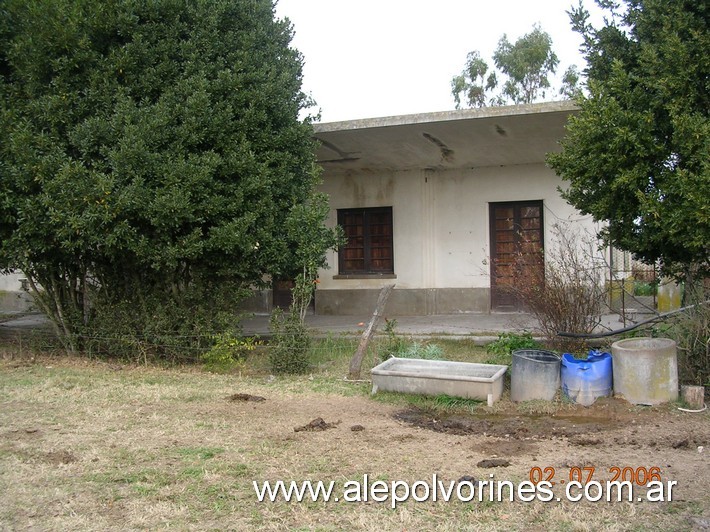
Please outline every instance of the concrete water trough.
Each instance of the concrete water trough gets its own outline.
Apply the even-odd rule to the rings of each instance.
[[[434,396],[443,394],[456,397],[485,400],[489,406],[499,399],[503,390],[504,381],[503,377],[508,366],[487,364],[418,359],[391,358],[371,369],[371,374],[373,386],[372,391],[373,395],[381,390],[386,391],[430,395]]]

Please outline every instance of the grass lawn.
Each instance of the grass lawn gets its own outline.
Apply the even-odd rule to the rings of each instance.
[[[708,444],[709,416],[684,417],[669,406],[648,411],[613,402],[585,411],[561,402],[515,405],[505,398],[491,408],[473,401],[385,394],[370,397],[370,383],[350,383],[343,380],[356,340],[333,337],[317,341],[312,352],[313,370],[308,376],[270,377],[265,353],[257,351],[234,373],[210,374],[195,366],[165,368],[43,354],[19,353],[14,346],[0,347],[0,529],[73,530],[208,529],[379,530],[643,530],[650,529],[693,530],[710,520],[707,455],[697,452],[697,445]],[[340,486],[349,480],[431,480],[433,473],[448,483],[469,475],[481,479],[495,473],[496,478],[518,482],[529,479],[531,467],[555,467],[559,472],[587,462],[606,472],[612,465],[663,466],[663,476],[679,481],[678,500],[670,503],[468,502],[405,502],[393,509],[388,502],[258,502],[252,481],[333,480]],[[448,360],[487,361],[485,350],[465,341],[437,340]],[[435,424],[449,416],[468,416],[482,427],[480,433],[459,434],[436,430]],[[402,422],[397,413],[415,408],[426,413],[435,430]],[[295,431],[318,417],[333,427],[322,431]],[[511,464],[497,469],[480,469],[481,459],[506,458]],[[264,402],[229,400],[237,392],[265,398]],[[674,449],[679,429],[686,433],[686,443]],[[568,418],[560,425],[547,425],[553,416]],[[364,369],[373,366],[375,354],[365,358]],[[546,432],[563,429],[558,438]],[[511,427],[508,435],[499,427]]]

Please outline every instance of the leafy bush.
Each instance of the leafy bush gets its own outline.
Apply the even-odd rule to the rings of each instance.
[[[226,372],[238,365],[243,365],[249,352],[253,351],[261,342],[252,337],[240,337],[230,333],[223,333],[214,336],[215,343],[210,350],[204,353],[200,357],[208,370],[219,372]]]
[[[215,335],[235,329],[241,316],[235,309],[248,292],[235,284],[225,282],[218,288],[212,284],[203,286],[197,283],[185,288],[184,292],[176,296],[157,293],[135,295],[118,302],[103,300],[97,295],[98,302],[96,307],[91,309],[91,320],[87,325],[77,326],[76,340],[86,352],[90,353],[142,362],[157,360],[179,363],[200,361],[200,353],[214,345]],[[74,320],[81,324],[81,315]]]
[[[531,332],[527,331],[520,334],[512,333],[503,333],[499,335],[497,339],[486,346],[486,350],[489,354],[502,355],[509,354],[518,349],[540,349],[541,343],[534,339]]]
[[[302,58],[290,45],[291,25],[274,17],[272,2],[208,0],[200,2],[78,2],[61,0],[32,5],[21,1],[0,3],[0,269],[22,270],[37,304],[45,313],[68,351],[91,350],[105,354],[197,360],[214,335],[234,328],[221,326],[215,316],[226,299],[263,287],[265,275],[289,276],[304,256],[313,256],[317,268],[338,231],[326,227],[327,199],[314,191],[320,180],[310,117],[300,115],[312,104],[301,90]]]
[[[292,306],[292,310],[286,317],[281,309],[276,309],[272,314],[270,322],[273,338],[269,354],[269,360],[271,371],[275,374],[302,374],[307,372],[309,367],[308,353],[311,343],[311,339],[306,328],[299,315]]]
[[[653,296],[657,294],[657,283],[649,282],[634,280],[633,296]]]
[[[512,352],[521,349],[541,349],[541,344],[532,337],[532,333],[527,331],[521,334],[509,333],[503,333],[499,335],[497,339],[486,346],[486,351],[491,357],[485,362],[492,364],[510,364]]]

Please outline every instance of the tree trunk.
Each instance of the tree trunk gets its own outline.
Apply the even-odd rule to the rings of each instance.
[[[386,286],[381,289],[375,309],[371,319],[363,334],[358,347],[350,362],[348,380],[359,380],[361,372],[361,365],[369,343],[372,336],[378,325],[390,294],[395,285],[391,284]]]
[[[63,336],[59,325],[59,321],[55,313],[38,289],[34,279],[33,278],[31,273],[25,272],[29,283],[34,302],[38,304],[49,319],[57,337],[61,340]]]

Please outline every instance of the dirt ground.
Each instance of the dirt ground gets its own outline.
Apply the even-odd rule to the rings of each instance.
[[[517,405],[504,398],[491,408],[483,406],[470,413],[425,411],[413,406],[369,396],[369,386],[329,382],[308,376],[300,379],[240,378],[189,371],[115,367],[97,363],[3,364],[0,368],[0,435],[0,529],[177,529],[465,530],[493,529],[564,530],[710,530],[710,415],[680,412],[674,405],[641,408],[616,399],[602,399],[589,408],[561,403]],[[402,503],[395,510],[383,503],[257,503],[251,482],[269,480],[362,480],[364,475],[387,482],[431,480],[433,474],[445,481],[467,478],[524,481],[539,471],[556,482],[557,494],[578,468],[594,468],[593,480],[612,480],[616,468],[658,472],[663,481],[676,481],[672,502],[562,503]]]

